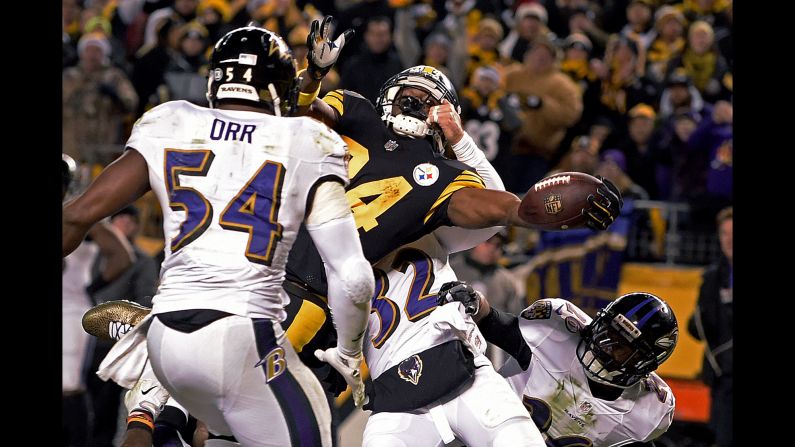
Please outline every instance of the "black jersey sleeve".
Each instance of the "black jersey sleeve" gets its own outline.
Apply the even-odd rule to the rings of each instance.
[[[346,134],[348,128],[352,126],[361,125],[360,115],[367,114],[377,114],[373,105],[369,100],[354,91],[338,89],[329,92],[321,99],[332,107],[339,115],[339,119],[335,130],[342,134]]]
[[[484,180],[472,169],[465,165],[456,162],[455,165],[447,161],[447,165],[454,168],[458,167],[460,170],[457,176],[450,182],[447,185],[428,210],[424,219],[424,224],[434,229],[442,225],[452,225],[447,215],[449,200],[453,193],[461,189],[466,188],[487,189]]]
[[[517,316],[506,312],[502,312],[492,307],[488,315],[481,319],[478,323],[478,327],[486,340],[502,349],[515,358],[522,369],[526,370],[529,366],[532,355],[532,351],[525,341],[520,330]]]

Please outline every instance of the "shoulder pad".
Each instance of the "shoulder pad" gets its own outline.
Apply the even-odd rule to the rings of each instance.
[[[313,144],[320,148],[323,154],[338,157],[344,157],[348,152],[347,145],[337,133],[324,124],[309,118],[305,118],[305,122],[303,128],[307,136]]]

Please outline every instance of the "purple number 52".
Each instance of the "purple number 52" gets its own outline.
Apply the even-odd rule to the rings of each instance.
[[[275,248],[282,235],[282,225],[277,222],[280,203],[279,199],[284,177],[285,169],[282,164],[272,161],[266,161],[228,204],[219,218],[219,223],[222,228],[233,231],[247,232],[249,236],[245,255],[249,261],[265,265],[270,265]],[[209,226],[212,220],[213,210],[211,203],[196,189],[180,185],[180,175],[206,176],[214,159],[214,153],[209,150],[193,150],[165,149],[165,177],[169,198],[169,205],[172,210],[181,210],[186,212],[186,218],[180,227],[180,231],[171,241],[171,251],[175,252],[197,239]]]

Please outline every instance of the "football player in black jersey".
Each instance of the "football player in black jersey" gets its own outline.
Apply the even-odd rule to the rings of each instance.
[[[491,227],[504,225],[533,226],[518,216],[519,197],[505,191],[499,176],[469,135],[462,129],[458,96],[448,78],[435,68],[421,65],[409,68],[390,78],[382,87],[375,107],[361,95],[348,90],[331,91],[321,100],[316,98],[322,78],[331,68],[352,31],[343,32],[334,42],[330,38],[331,17],[327,16],[322,23],[314,22],[307,41],[309,47],[308,68],[302,77],[299,110],[324,122],[338,132],[348,144],[350,152],[349,172],[350,182],[345,191],[357,224],[365,255],[373,263],[399,247],[434,231],[450,252],[465,250],[490,237],[496,230]],[[285,288],[293,298],[299,297],[313,305],[307,305],[317,323],[321,323],[316,306],[322,308],[326,289],[324,268],[304,229],[299,234],[288,263]],[[590,216],[588,226],[596,230],[605,230],[620,212],[621,198],[610,182],[604,181],[607,186],[584,213]],[[291,340],[299,342],[296,351],[304,350],[300,342],[321,341],[313,325],[301,324],[304,334]],[[288,321],[304,317],[300,313],[303,302],[293,299],[288,310]],[[451,232],[447,227],[486,229],[481,231]],[[303,359],[311,364],[313,360],[306,354]]]

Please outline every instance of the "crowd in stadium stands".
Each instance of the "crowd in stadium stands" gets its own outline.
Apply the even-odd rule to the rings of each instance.
[[[616,177],[627,195],[644,199],[684,201],[713,210],[704,222],[711,223],[716,211],[732,202],[732,0],[548,0],[544,1],[478,0],[63,0],[63,151],[83,163],[105,164],[117,155],[134,121],[146,110],[167,100],[183,99],[205,106],[207,60],[213,44],[226,31],[255,21],[287,38],[301,67],[306,65],[306,39],[311,21],[329,13],[337,19],[337,33],[352,27],[358,33],[346,46],[334,73],[324,80],[323,92],[339,87],[355,90],[374,102],[383,81],[403,68],[422,62],[445,70],[458,89],[466,127],[499,170],[509,190],[520,194],[550,171],[573,169]]]

